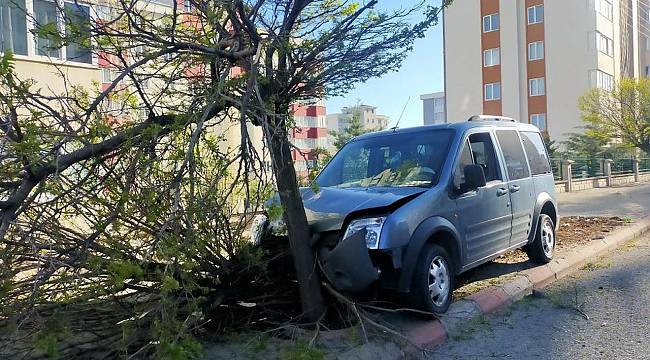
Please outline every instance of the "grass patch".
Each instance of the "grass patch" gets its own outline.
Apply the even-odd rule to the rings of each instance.
[[[600,260],[601,261],[593,262],[589,262],[582,267],[581,269],[585,271],[595,271],[609,268],[612,264],[608,261]]]
[[[308,342],[302,341],[298,341],[292,346],[287,347],[282,350],[280,358],[282,360],[321,360],[325,358],[325,353],[323,350],[313,346],[309,346]]]
[[[463,341],[471,339],[477,331],[488,328],[490,324],[486,317],[483,315],[472,318],[468,321],[465,326],[456,333],[450,336],[455,341]]]
[[[265,334],[261,334],[261,335],[255,337],[248,345],[248,349],[254,353],[260,353],[264,351],[268,348],[269,342],[269,336]]]

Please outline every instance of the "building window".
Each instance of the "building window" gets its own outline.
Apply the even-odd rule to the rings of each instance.
[[[102,70],[101,68],[102,82],[103,83],[111,83],[113,80],[113,74],[111,70],[107,68],[103,68]]]
[[[613,5],[611,1],[612,0],[597,0],[596,4],[598,13],[599,13],[606,18],[611,21],[613,18]]]
[[[490,84],[485,84],[485,100],[488,101],[495,100],[499,100],[501,97],[501,88],[500,83],[488,83]]]
[[[544,58],[544,44],[541,40],[537,42],[533,42],[528,44],[528,60],[531,61],[539,60]]]
[[[500,49],[498,48],[492,48],[494,49],[489,49],[484,51],[484,66],[486,67],[498,65],[500,64]]]
[[[538,6],[533,6],[528,8],[527,10],[528,24],[533,24],[542,23],[544,20],[544,9],[543,5],[536,5]]]
[[[47,27],[54,27],[58,30],[58,23],[56,3],[54,2],[43,0],[34,0],[33,4],[34,8],[34,17],[37,29]],[[43,56],[47,56],[56,58],[60,58],[60,49],[53,48],[55,45],[52,40],[39,36],[35,36],[35,44],[36,54]]]
[[[65,21],[66,25],[66,32],[68,32],[72,29],[74,29],[75,33],[90,34],[90,7],[81,5],[74,3],[65,3],[65,11],[66,17]],[[92,63],[92,56],[90,50],[86,47],[77,43],[71,43],[66,46],[66,59],[72,61],[87,63]],[[89,42],[89,38],[79,38],[81,44]]]
[[[545,79],[543,78],[535,78],[529,80],[529,88],[530,96],[540,96],[545,95]]]
[[[614,81],[614,77],[609,74],[599,70],[594,70],[591,74],[591,78],[592,86],[608,91],[610,91],[613,89]]]
[[[609,56],[613,56],[613,40],[599,32],[596,32],[596,46],[598,50],[599,51]]]
[[[493,14],[487,15],[483,17],[483,32],[490,32],[499,30],[500,26],[499,19],[499,15],[500,14],[497,13]]]
[[[115,17],[115,11],[110,7],[106,5],[95,5],[95,11],[98,19],[105,21],[110,21],[114,19]]]
[[[27,55],[27,33],[26,26],[25,5],[24,1],[6,1],[4,0],[0,2],[0,53],[10,49],[14,54]]]
[[[531,114],[530,117],[530,123],[538,128],[542,131],[546,131],[546,115],[545,113],[541,113],[539,114]]]
[[[85,5],[81,5],[75,2],[65,3],[62,11],[58,8],[56,2],[47,0],[34,0],[33,3],[35,27],[36,31],[40,29],[46,29],[45,32],[62,31],[69,35],[72,33],[79,34],[90,34],[90,26],[91,22],[90,13],[90,7]],[[84,63],[92,63],[92,55],[88,47],[90,41],[90,37],[84,37],[79,36],[74,43],[70,43],[61,48],[57,48],[58,44],[47,37],[42,37],[34,34],[35,55],[45,56]],[[30,17],[29,13],[22,15]]]
[[[184,11],[186,12],[190,12],[192,9],[192,5],[190,0],[185,0],[183,1]]]

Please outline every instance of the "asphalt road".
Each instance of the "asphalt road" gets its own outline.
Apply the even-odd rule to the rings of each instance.
[[[507,309],[473,322],[462,331],[452,335],[451,339],[430,355],[430,359],[639,359],[650,359],[650,237],[646,236],[623,247],[607,257],[595,260],[588,268],[584,268],[571,277],[561,280],[547,288],[541,297],[530,296]]]
[[[650,214],[650,183],[646,183],[631,184],[610,188],[593,189],[571,193],[562,193],[558,195],[560,216],[578,215],[583,216],[628,216],[634,218],[646,216]]]

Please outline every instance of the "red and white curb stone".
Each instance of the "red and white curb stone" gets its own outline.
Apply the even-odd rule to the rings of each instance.
[[[502,284],[491,286],[452,304],[448,312],[436,320],[415,322],[407,325],[404,332],[411,343],[422,348],[433,348],[443,343],[457,330],[462,327],[473,318],[502,309],[531,294],[534,289],[542,288],[576,271],[582,267],[590,260],[614,250],[621,244],[639,237],[650,230],[650,217],[646,217],[600,240],[596,240],[587,245],[579,247],[545,265],[521,271],[512,278]]]

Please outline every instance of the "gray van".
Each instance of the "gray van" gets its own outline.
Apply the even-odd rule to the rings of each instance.
[[[366,134],[353,139],[338,152],[315,180],[314,186],[301,190],[305,208],[312,232],[317,238],[318,257],[325,275],[331,284],[341,291],[362,292],[374,284],[402,292],[415,308],[436,313],[445,313],[451,302],[455,276],[516,248],[523,248],[531,260],[541,264],[549,262],[553,256],[558,218],[554,179],[542,136],[535,126],[517,122],[510,118],[480,115],[459,123],[390,130]]]

